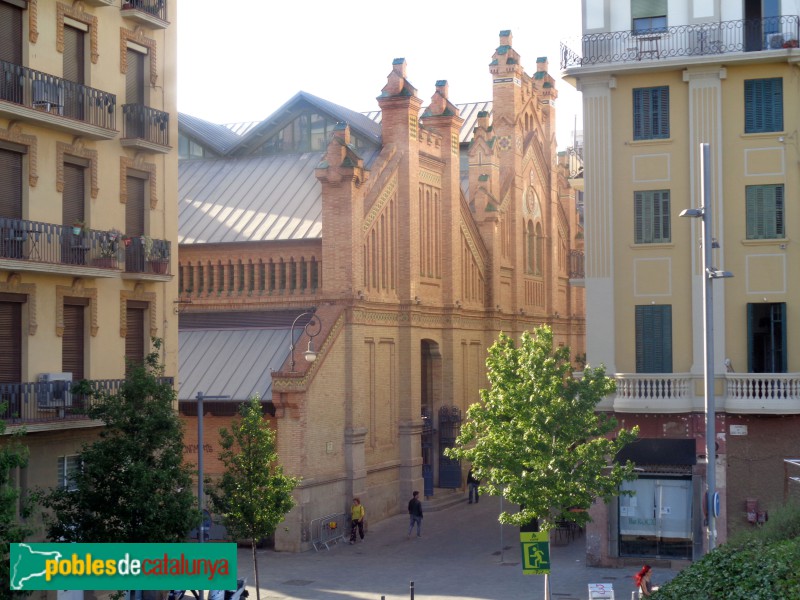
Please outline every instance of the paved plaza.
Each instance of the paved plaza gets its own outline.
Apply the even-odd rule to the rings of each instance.
[[[330,549],[296,554],[259,550],[261,600],[315,599],[320,600],[371,599],[401,600],[410,598],[410,582],[414,582],[415,598],[427,600],[482,599],[501,600],[544,599],[544,576],[522,574],[519,529],[508,526],[501,528],[497,520],[500,509],[499,498],[484,496],[478,504],[469,505],[465,500],[447,509],[425,514],[421,538],[407,539],[408,517],[400,514],[369,527],[365,541],[351,545],[341,542]],[[551,546],[551,600],[587,600],[589,583],[612,583],[616,600],[629,600],[634,589],[632,577],[638,568],[591,568],[585,566],[584,537],[580,536],[566,545]],[[249,548],[239,548],[239,574],[247,577],[251,600],[255,600],[255,579],[252,572],[252,560]],[[659,585],[675,576],[677,571],[654,567],[653,584]]]

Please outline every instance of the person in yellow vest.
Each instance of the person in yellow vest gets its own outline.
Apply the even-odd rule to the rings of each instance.
[[[351,529],[350,544],[354,544],[356,540],[356,531],[358,530],[362,543],[364,539],[364,527],[365,509],[357,496],[353,501],[351,509]]]

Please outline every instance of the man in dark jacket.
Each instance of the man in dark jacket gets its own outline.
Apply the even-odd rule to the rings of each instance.
[[[469,504],[473,503],[473,496],[474,498],[474,502],[478,504],[479,498],[479,492],[478,488],[480,483],[480,481],[474,477],[472,469],[468,470],[467,480],[469,495]]]
[[[420,500],[418,498],[419,492],[414,490],[412,499],[408,502],[408,511],[410,518],[409,528],[407,537],[411,537],[414,526],[416,523],[417,533],[417,537],[421,537],[421,525],[423,517],[422,505]]]

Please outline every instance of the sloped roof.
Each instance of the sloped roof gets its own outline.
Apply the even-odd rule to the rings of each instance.
[[[179,113],[179,120],[180,128],[194,138],[202,142],[218,154],[225,154],[238,143],[241,139],[240,135],[223,125],[219,125],[184,113]]]
[[[459,140],[460,143],[471,142],[473,131],[477,121],[478,112],[485,111],[491,113],[492,109],[492,101],[486,101],[484,102],[479,102],[460,104],[456,105],[459,110],[459,115],[464,121],[460,131]],[[382,111],[377,110],[364,113],[365,117],[366,116],[377,124],[381,123]],[[428,107],[421,107],[419,115],[421,117],[424,111]]]
[[[257,392],[264,401],[272,398],[271,370],[279,370],[289,354],[290,342],[290,328],[276,329],[249,328],[245,329],[213,329],[179,330],[179,377],[178,400],[194,400],[200,390],[206,395],[229,396],[230,400],[245,401]]]
[[[296,155],[276,155],[179,161],[179,243],[211,243],[277,240],[321,239],[321,187],[313,172],[322,157],[322,152]]]
[[[267,138],[281,129],[303,109],[308,105],[331,116],[335,120],[348,123],[352,131],[372,142],[379,147],[381,143],[381,129],[379,125],[362,114],[315,96],[306,92],[301,91],[296,94],[270,116],[260,123],[248,129],[232,152],[243,154],[260,146]]]

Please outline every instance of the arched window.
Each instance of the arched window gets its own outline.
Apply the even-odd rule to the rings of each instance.
[[[542,275],[542,274],[544,243],[541,223],[536,223],[535,229],[534,250],[535,259],[534,260],[533,271],[535,275]]]
[[[525,231],[525,239],[526,269],[526,273],[533,273],[535,266],[535,252],[534,235],[533,224],[529,221],[526,226]]]

